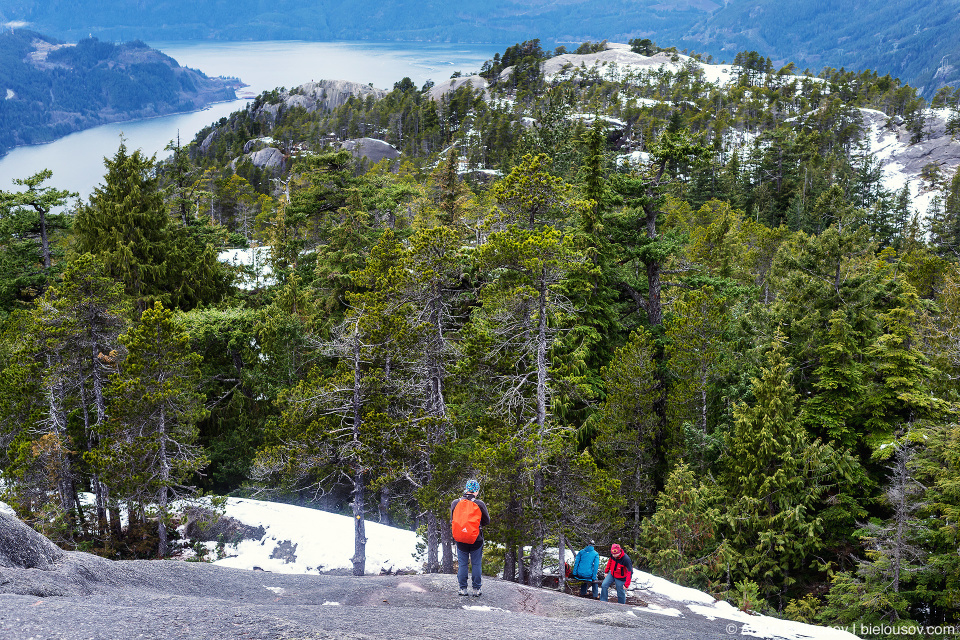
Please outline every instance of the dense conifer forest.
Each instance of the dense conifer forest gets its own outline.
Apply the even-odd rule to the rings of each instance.
[[[929,211],[915,212],[908,191],[885,189],[878,162],[863,147],[863,109],[878,110],[920,144],[930,106],[946,109],[952,133],[960,127],[958,92],[946,87],[929,105],[911,86],[873,72],[826,69],[817,76],[779,68],[755,51],[738,53],[727,85],[709,83],[697,61],[638,38],[632,48],[681,65],[641,72],[572,66],[544,75],[545,63],[563,53],[528,40],[507,49],[478,70],[478,78],[434,99],[437,84],[400,79],[384,98],[349,99],[340,107],[310,111],[297,102],[304,89],[269,91],[159,161],[122,145],[106,163],[104,181],[86,203],[64,211],[68,197],[43,172],[0,194],[0,353],[0,433],[3,497],[20,516],[62,544],[114,557],[156,557],[174,548],[180,500],[201,492],[263,496],[355,515],[360,541],[367,518],[423,531],[427,572],[452,569],[448,506],[469,476],[479,477],[490,513],[488,571],[539,586],[550,548],[580,547],[587,538],[622,544],[639,567],[750,609],[819,624],[886,623],[894,628],[955,623],[960,615],[960,428],[957,421],[960,321],[960,172],[931,168],[927,187],[936,193]],[[400,159],[372,164],[337,146],[340,140],[377,137],[401,150]],[[280,165],[255,166],[249,153],[261,145],[280,151]],[[260,263],[244,265],[217,259],[225,249],[247,249]],[[583,43],[580,54],[603,50],[605,43]]]

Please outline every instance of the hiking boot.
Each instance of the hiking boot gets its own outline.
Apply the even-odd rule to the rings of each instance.
[[[458,592],[458,595],[461,596],[467,596],[468,594],[468,592],[466,588],[460,588]]]
[[[480,597],[482,593],[480,589],[473,589],[472,596],[475,597]]]

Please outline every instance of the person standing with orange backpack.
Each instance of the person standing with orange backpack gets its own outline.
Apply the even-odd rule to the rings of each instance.
[[[472,596],[477,597],[481,596],[483,538],[482,527],[488,525],[490,520],[486,505],[477,497],[480,490],[479,482],[473,478],[466,482],[463,497],[454,500],[451,504],[452,535],[457,544],[459,596],[467,596],[467,569],[469,561],[472,571]]]

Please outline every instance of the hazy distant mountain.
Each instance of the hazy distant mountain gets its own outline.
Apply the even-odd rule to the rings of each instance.
[[[800,70],[807,68],[816,71],[825,66],[850,70],[870,69],[902,79],[929,96],[943,85],[960,86],[960,4],[955,0],[904,0],[900,2],[885,0],[800,0],[793,2],[778,0],[728,0],[724,6],[693,24],[665,32],[671,44],[713,54],[730,62],[738,51],[755,50],[781,64],[794,61]]]
[[[780,0],[611,0],[476,0],[455,2],[436,0],[359,0],[355,2],[286,0],[220,0],[201,2],[188,0],[9,0],[0,9],[0,23],[25,22],[34,29],[73,41],[91,34],[106,40],[148,40],[209,39],[242,40],[291,39],[320,40],[410,40],[512,43],[537,37],[548,45],[606,39],[623,42],[635,37],[647,37],[665,46],[674,45],[730,61],[741,50],[755,50],[779,63],[793,62],[816,71],[823,67],[868,68],[898,77],[930,94],[943,84],[960,84],[960,14],[956,0],[905,0],[896,4],[885,0],[797,0],[789,4]]]
[[[463,1],[425,0],[357,0],[349,3],[338,0],[273,0],[269,3],[258,0],[151,0],[7,0],[0,10],[0,21],[30,21],[30,28],[70,39],[91,34],[104,38],[179,39],[305,39],[328,40],[342,39],[476,41],[507,44],[528,38],[579,42],[592,38],[619,38],[630,33],[652,33],[664,27],[692,23],[721,5],[711,0],[678,0],[668,5],[661,0],[480,0]]]

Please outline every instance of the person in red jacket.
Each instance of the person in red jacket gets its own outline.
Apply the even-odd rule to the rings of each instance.
[[[625,589],[629,587],[633,571],[632,562],[619,544],[614,543],[611,547],[611,556],[605,567],[605,576],[601,585],[600,600],[604,602],[608,602],[608,590],[611,585],[615,585],[617,593],[617,599],[620,604],[625,604],[626,598]]]

